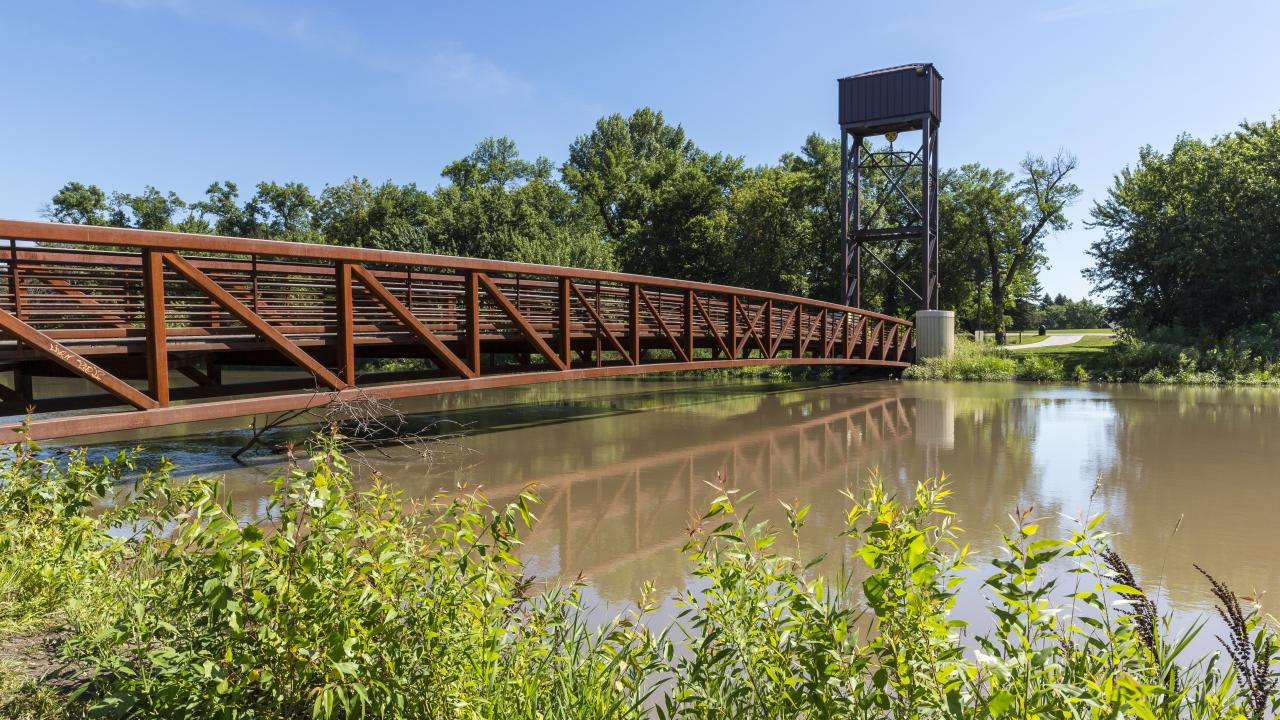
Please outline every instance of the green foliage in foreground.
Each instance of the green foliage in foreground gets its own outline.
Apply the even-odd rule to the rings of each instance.
[[[9,716],[219,717],[628,718],[907,718],[1023,717],[1261,718],[1275,709],[1277,640],[1259,614],[1214,581],[1229,654],[1189,659],[1184,651],[1203,623],[1178,636],[1112,550],[1097,518],[1085,520],[1065,539],[1043,538],[1026,513],[1014,517],[985,581],[994,630],[962,645],[962,623],[950,616],[968,563],[939,482],[920,483],[913,496],[899,501],[873,476],[862,493],[849,493],[845,535],[856,571],[830,581],[779,545],[798,543],[808,508],[787,506],[787,529],[754,522],[729,492],[716,498],[687,547],[701,589],[677,597],[678,623],[659,632],[646,623],[654,602],[599,625],[589,623],[576,588],[541,587],[526,579],[516,555],[519,529],[533,522],[528,494],[498,508],[471,492],[413,505],[379,483],[357,493],[344,457],[326,440],[307,463],[274,482],[268,521],[249,523],[225,500],[215,481],[171,482],[164,470],[142,481],[138,498],[98,513],[76,498],[104,499],[127,457],[98,464],[41,457],[28,445],[4,465],[0,501],[6,543],[27,523],[40,526],[24,552],[0,554],[3,577],[57,577],[65,567],[75,571],[54,602],[29,582],[0,585],[5,622],[63,624],[71,639],[62,650],[85,671],[79,690],[55,703],[0,696]]]

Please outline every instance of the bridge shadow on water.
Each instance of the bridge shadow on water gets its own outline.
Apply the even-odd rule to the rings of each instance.
[[[784,382],[727,380],[716,386],[698,378],[655,379],[641,378],[600,381],[576,381],[570,389],[551,386],[514,394],[538,396],[502,400],[482,391],[450,397],[447,408],[415,409],[412,402],[396,403],[402,417],[387,419],[388,427],[352,443],[357,452],[384,455],[380,464],[394,463],[405,438],[421,439],[420,448],[429,453],[455,451],[467,438],[536,427],[549,428],[568,423],[621,418],[657,410],[703,405],[873,381],[816,381]],[[244,419],[242,428],[199,431],[199,425],[188,428],[179,427],[172,437],[140,437],[129,432],[102,436],[87,447],[91,458],[100,458],[113,454],[123,447],[137,448],[143,468],[168,457],[185,473],[212,474],[258,467],[276,470],[285,459],[290,447],[302,453],[315,433],[327,431],[323,426],[306,416],[265,431],[250,451],[235,459],[231,455],[251,439],[250,419]],[[75,443],[47,443],[50,448],[69,447]],[[436,447],[432,441],[452,443],[454,447]],[[251,422],[268,422],[271,416],[260,416]],[[589,392],[592,387],[604,388],[604,393]]]

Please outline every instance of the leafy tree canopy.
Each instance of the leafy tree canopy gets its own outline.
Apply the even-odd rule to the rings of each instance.
[[[1280,324],[1280,201],[1280,120],[1245,124],[1235,132],[1206,142],[1183,135],[1166,154],[1147,146],[1140,150],[1138,162],[1117,175],[1106,199],[1093,205],[1091,226],[1103,232],[1089,249],[1096,266],[1085,273],[1106,297],[1116,318],[1125,326],[1143,333],[1165,328],[1181,329],[1207,340],[1218,339],[1238,329],[1259,323]]]
[[[712,155],[698,148],[679,125],[669,125],[661,113],[643,107],[628,117],[617,114],[600,119],[591,133],[578,137],[569,148],[569,158],[561,170],[564,182],[583,206],[590,209],[601,222],[606,236],[614,243],[620,263],[631,272],[692,279],[707,266],[708,255],[714,256],[717,241],[708,220],[723,207],[726,195],[743,177],[743,160],[721,154]]]
[[[299,182],[260,181],[246,197],[233,180],[215,181],[193,203],[148,186],[140,194],[107,193],[96,186],[71,181],[54,196],[43,214],[57,221],[323,243],[610,269],[742,286],[840,300],[840,148],[837,140],[815,133],[776,163],[748,169],[741,158],[703,150],[658,111],[643,107],[628,115],[610,114],[573,142],[559,173],[546,157],[524,158],[511,138],[487,138],[441,170],[442,183],[434,189],[354,177],[316,192]],[[1069,180],[1076,161],[1064,154],[1053,159],[1027,158],[1018,174],[973,164],[943,173],[940,189],[944,305],[958,309],[962,323],[1029,322],[1041,292],[1036,275],[1044,263],[1043,240],[1050,232],[1067,226],[1063,210],[1080,192]],[[863,264],[863,305],[896,315],[914,309],[920,249],[916,241],[900,239],[868,247]],[[911,225],[911,208],[881,174],[867,171],[862,178],[865,220],[878,226]],[[919,182],[919,175],[902,180],[908,188]]]

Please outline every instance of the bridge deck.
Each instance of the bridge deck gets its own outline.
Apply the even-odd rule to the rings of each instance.
[[[0,415],[20,415],[33,407],[32,435],[48,438],[297,409],[367,393],[388,399],[568,379],[743,365],[828,364],[905,368],[914,354],[914,335],[910,322],[865,310],[769,292],[629,274],[379,250],[17,221],[0,221],[0,310],[0,370],[10,373],[11,385],[0,384]],[[51,398],[36,393],[33,377],[81,377],[100,392]],[[224,368],[285,366],[297,369],[296,377],[267,382],[224,382]],[[387,359],[410,359],[410,370],[380,371]]]

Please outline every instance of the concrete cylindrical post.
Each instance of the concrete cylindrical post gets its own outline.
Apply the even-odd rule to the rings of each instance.
[[[939,356],[950,357],[954,351],[955,316],[954,311],[936,310],[920,310],[915,314],[915,324],[917,333],[916,360]]]

